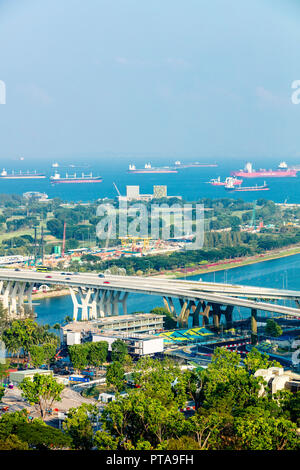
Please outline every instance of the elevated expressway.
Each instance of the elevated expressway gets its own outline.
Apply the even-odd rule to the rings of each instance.
[[[225,315],[227,326],[232,323],[232,314],[234,307],[243,307],[251,309],[252,331],[255,335],[257,330],[256,320],[258,311],[270,312],[300,319],[300,291],[273,289],[251,286],[168,279],[151,277],[117,276],[110,275],[103,278],[91,273],[66,274],[57,271],[47,272],[38,272],[30,270],[25,270],[0,269],[0,293],[4,307],[8,309],[10,316],[20,316],[26,298],[30,308],[32,308],[32,292],[35,285],[43,284],[68,287],[73,301],[73,320],[88,320],[106,316],[119,314],[119,306],[122,306],[123,313],[127,313],[127,298],[130,292],[148,295],[162,296],[165,306],[182,325],[187,325],[189,316],[193,316],[193,326],[199,325],[199,316],[202,316],[202,325],[209,323],[209,317],[213,317],[213,323],[218,329],[221,315]],[[271,302],[278,300],[288,300],[295,303],[295,307],[289,307]],[[176,308],[174,299],[178,299],[180,307]]]

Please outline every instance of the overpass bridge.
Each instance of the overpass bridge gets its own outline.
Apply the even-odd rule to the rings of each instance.
[[[203,325],[207,325],[212,316],[214,327],[219,328],[221,316],[225,316],[227,328],[232,324],[232,312],[235,307],[241,307],[248,308],[251,312],[252,333],[257,334],[257,311],[276,313],[300,320],[300,291],[273,289],[251,286],[203,282],[153,277],[120,276],[108,275],[104,278],[92,273],[68,273],[56,271],[48,272],[38,272],[31,270],[0,269],[0,293],[4,307],[8,309],[9,315],[17,317],[24,311],[24,303],[26,299],[30,308],[32,308],[32,296],[33,288],[37,285],[43,284],[68,287],[73,303],[73,320],[89,320],[112,315],[118,315],[120,305],[125,315],[127,311],[127,298],[130,293],[161,296],[167,309],[182,326],[187,325],[189,317],[193,316],[193,325],[198,327],[201,316]],[[294,307],[277,304],[277,300],[288,300],[294,303]],[[175,303],[175,298],[179,303],[179,310]]]

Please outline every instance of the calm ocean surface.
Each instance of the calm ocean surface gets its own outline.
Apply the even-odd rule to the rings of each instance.
[[[214,198],[228,197],[233,198],[241,198],[247,201],[252,201],[258,198],[270,199],[276,202],[300,203],[300,171],[296,178],[265,178],[270,188],[270,191],[234,193],[227,193],[223,187],[215,187],[206,183],[211,179],[219,176],[223,179],[233,171],[244,167],[245,161],[234,161],[230,163],[217,161],[218,167],[203,168],[192,168],[182,169],[173,174],[128,174],[127,171],[129,163],[135,163],[137,168],[141,168],[149,160],[153,166],[173,166],[175,159],[156,160],[152,159],[140,161],[127,159],[118,160],[108,157],[103,164],[98,161],[81,163],[81,167],[71,168],[68,163],[58,168],[62,177],[65,173],[81,175],[82,172],[87,173],[92,172],[94,176],[103,176],[103,182],[96,184],[65,184],[51,185],[49,179],[31,180],[1,180],[0,187],[0,193],[14,193],[21,194],[28,191],[37,191],[46,192],[50,198],[59,197],[67,201],[79,201],[86,202],[105,197],[116,197],[117,193],[113,185],[114,181],[121,193],[125,195],[127,185],[139,185],[141,193],[149,194],[153,192],[153,185],[168,185],[168,195],[179,195],[189,201],[196,201],[203,197]],[[36,170],[45,173],[49,176],[54,174],[51,161],[38,163],[26,161],[0,162],[0,169],[4,167],[8,170]],[[253,161],[254,168],[276,169],[280,161],[266,162]],[[264,178],[244,179],[244,186],[263,184]],[[186,162],[195,161],[198,159],[186,159]],[[300,164],[296,161],[288,164]],[[203,158],[198,161],[205,162]]]

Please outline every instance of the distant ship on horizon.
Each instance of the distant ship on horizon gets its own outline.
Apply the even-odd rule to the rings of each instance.
[[[152,167],[150,163],[146,163],[144,167],[145,168],[138,169],[132,164],[129,165],[128,172],[131,173],[140,173],[144,174],[151,173],[178,173],[177,169],[172,168],[167,166],[165,167]]]
[[[219,177],[216,179],[212,179],[208,182],[212,185],[215,186],[225,186],[228,184],[229,180],[231,181],[233,185],[238,185],[242,184],[243,181],[244,180],[233,177],[226,177],[225,181],[221,181],[221,178]]]
[[[237,192],[256,191],[268,190],[270,189],[266,183],[265,181],[264,184],[260,186],[256,184],[255,186],[244,187],[240,185],[239,186],[235,186],[233,182],[233,178],[228,178],[227,184],[225,186],[225,190],[229,191],[230,192]]]
[[[236,176],[248,178],[269,177],[297,177],[297,170],[295,169],[288,168],[286,162],[282,162],[278,165],[278,169],[276,170],[269,169],[269,170],[264,169],[254,170],[252,166],[252,163],[248,162],[245,166],[244,170],[240,170],[232,172],[231,173],[232,176]]]
[[[3,168],[2,172],[0,174],[0,179],[35,179],[46,178],[46,175],[41,173],[37,173],[36,170],[32,172],[31,173],[28,169],[26,172],[21,172],[23,171],[16,172],[13,170],[9,173]]]
[[[198,162],[190,163],[180,163],[182,162],[178,160],[176,161],[175,162],[175,168],[185,168],[202,167],[216,167],[219,165],[215,163],[209,164],[211,163],[202,163]]]
[[[77,176],[75,172],[73,175],[68,175],[67,172],[65,177],[61,177],[61,175],[56,171],[54,175],[50,177],[50,182],[54,184],[63,184],[90,183],[101,183],[103,180],[101,176],[93,176],[91,172],[89,175],[85,175],[83,172],[81,176]]]

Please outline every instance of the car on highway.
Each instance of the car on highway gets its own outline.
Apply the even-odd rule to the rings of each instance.
[[[18,268],[16,268],[15,271],[20,271],[20,269]]]
[[[109,284],[111,283],[109,281],[105,281],[102,283]]]
[[[99,274],[98,275],[99,278],[104,278],[105,276],[105,275],[101,273]]]
[[[44,277],[46,278],[52,278],[52,276],[51,275],[47,275],[47,276]]]
[[[66,277],[65,280],[71,280],[71,278],[70,277]]]

